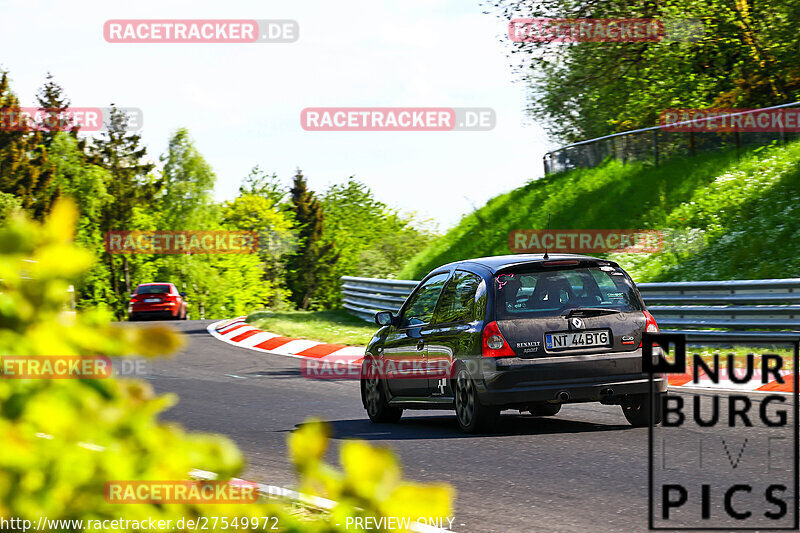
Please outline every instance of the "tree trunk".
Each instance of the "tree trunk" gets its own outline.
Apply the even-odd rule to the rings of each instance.
[[[128,262],[127,257],[123,255],[122,259],[123,263],[123,267],[125,282],[126,298],[131,292],[130,271]]]

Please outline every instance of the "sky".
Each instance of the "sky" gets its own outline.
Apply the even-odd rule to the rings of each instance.
[[[514,73],[507,55],[507,24],[492,14],[484,14],[478,0],[328,1],[228,0],[224,1],[140,0],[136,2],[0,0],[0,68],[9,71],[13,89],[24,105],[35,105],[35,93],[51,71],[75,107],[105,107],[111,103],[143,110],[142,138],[153,160],[166,151],[169,137],[178,128],[185,126],[217,176],[215,195],[220,201],[235,197],[241,180],[255,164],[288,182],[299,167],[313,190],[320,191],[351,176],[367,184],[379,200],[396,209],[433,221],[441,232],[457,224],[460,218],[496,195],[514,189],[543,174],[542,155],[555,146],[525,114],[526,88]],[[305,131],[300,125],[300,112],[307,107],[404,107],[489,107],[496,111],[497,123],[492,131],[365,132]],[[103,23],[110,19],[292,19],[299,23],[300,38],[295,42],[231,44],[109,43],[103,39]]]

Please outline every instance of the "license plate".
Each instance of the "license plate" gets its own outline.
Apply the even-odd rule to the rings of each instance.
[[[145,303],[150,303],[161,302],[161,299],[159,298],[149,298],[144,300]]]
[[[609,330],[591,330],[589,331],[554,333],[549,333],[545,335],[546,349],[554,351],[563,349],[589,347],[606,346],[611,346]]]

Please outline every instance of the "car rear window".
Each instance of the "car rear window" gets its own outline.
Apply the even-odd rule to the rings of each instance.
[[[597,267],[557,270],[505,273],[501,273],[495,276],[495,286],[498,318],[550,316],[559,316],[570,309],[585,307],[614,309],[623,312],[643,310],[642,303],[629,279],[620,267],[601,266]]]
[[[147,294],[170,293],[170,286],[165,284],[163,285],[151,285],[139,286],[137,289],[136,294]]]

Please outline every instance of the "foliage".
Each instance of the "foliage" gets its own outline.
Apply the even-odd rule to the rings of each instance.
[[[276,202],[276,196],[272,191],[259,188],[253,188],[241,194],[233,200],[225,203],[222,209],[222,223],[227,227],[255,232],[258,238],[259,246],[258,254],[263,270],[262,288],[265,295],[263,304],[273,309],[282,309],[288,307],[288,292],[285,288],[284,272],[285,258],[296,250],[297,240],[294,222],[291,212],[284,209]]]
[[[413,218],[402,216],[375,198],[367,186],[351,177],[346,183],[332,185],[321,198],[327,221],[325,228],[326,238],[337,245],[340,251],[340,258],[336,266],[342,274],[367,277],[392,278],[397,274],[402,265],[420,249],[432,242],[433,236],[430,232],[419,230],[415,227]]]
[[[137,229],[132,222],[137,213],[151,204],[162,183],[149,174],[156,166],[146,160],[146,148],[140,145],[141,135],[128,131],[128,118],[124,111],[112,106],[106,130],[100,138],[95,138],[89,147],[90,161],[108,171],[109,177],[105,187],[113,200],[104,204],[101,219],[101,229],[105,232],[113,230],[130,230]],[[113,304],[119,317],[123,314],[127,296],[132,290],[132,276],[129,257],[123,254],[119,258],[113,254],[106,252],[106,260],[109,268],[114,298]],[[123,277],[124,287],[120,288],[120,262]]]
[[[288,288],[291,292],[291,300],[299,309],[306,310],[313,304],[318,305],[318,293],[331,283],[337,282],[331,265],[339,260],[339,253],[334,247],[333,243],[323,241],[324,223],[324,214],[321,204],[313,192],[308,189],[306,179],[298,168],[290,191],[292,208],[298,229],[298,245],[296,251],[288,257],[286,279]]]
[[[39,108],[45,110],[57,120],[48,121],[47,127],[42,133],[43,142],[47,148],[50,148],[53,141],[58,134],[63,131],[68,132],[76,138],[79,128],[76,124],[71,127],[67,124],[62,126],[63,117],[59,117],[60,114],[68,110],[71,104],[63,89],[55,80],[52,74],[48,72],[45,83],[38,91],[36,97]]]
[[[315,340],[320,342],[359,346],[365,346],[378,328],[375,325],[357,318],[342,310],[329,310],[327,311],[295,311],[269,312],[261,311],[250,314],[247,318],[247,322],[260,329],[289,337]]]
[[[243,180],[239,188],[240,195],[252,195],[262,197],[270,201],[272,205],[286,207],[285,202],[288,191],[281,181],[275,173],[269,174],[258,167],[260,166],[254,166],[251,171]]]
[[[199,152],[189,134],[188,130],[181,128],[176,131],[169,140],[168,152],[160,158],[164,166],[161,174],[162,190],[158,196],[160,217],[159,228],[167,230],[178,229],[190,229],[194,230],[209,229],[206,224],[215,217],[209,217],[209,209],[212,209],[212,194],[216,177],[211,167]]]
[[[76,244],[101,256],[75,283],[78,309],[100,307],[111,311],[119,319],[126,318],[130,292],[139,283],[158,281],[171,282],[186,294],[191,318],[222,318],[264,307],[272,310],[337,308],[340,304],[339,279],[340,275],[393,276],[404,261],[431,238],[428,232],[415,229],[415,222],[378,202],[366,186],[351,179],[319,195],[310,190],[299,170],[291,193],[276,174],[254,167],[241,183],[237,197],[221,203],[213,198],[216,175],[185,128],[174,131],[157,170],[137,132],[128,131],[126,113],[113,107],[106,131],[98,138],[79,135],[74,126],[50,131],[0,131],[0,221],[17,206],[38,220],[50,210],[53,200],[62,196],[74,199],[79,211]],[[260,248],[256,254],[110,254],[104,251],[104,237],[109,230],[242,230],[256,232]],[[35,97],[41,109],[68,110],[71,101],[50,73]],[[18,103],[5,76],[0,84],[0,105],[14,109]]]
[[[110,504],[103,497],[107,480],[184,480],[192,468],[216,472],[222,480],[233,478],[243,470],[243,456],[233,443],[223,436],[187,433],[175,425],[159,423],[156,416],[176,401],[174,395],[156,396],[146,382],[113,377],[106,379],[0,379],[0,432],[4,440],[0,452],[0,519],[20,518],[37,522],[37,518],[99,520],[124,518],[129,520],[194,519],[198,517],[277,517],[280,531],[344,531],[347,515],[440,516],[451,514],[452,489],[444,485],[418,485],[402,481],[394,458],[388,451],[372,448],[361,442],[349,442],[342,447],[343,474],[321,462],[328,441],[318,423],[308,424],[289,437],[292,460],[301,475],[301,487],[337,499],[339,505],[329,514],[311,514],[302,518],[282,503],[230,504]],[[175,352],[183,343],[181,336],[165,327],[120,327],[109,324],[107,314],[93,310],[70,318],[61,312],[67,289],[93,261],[92,255],[72,243],[78,211],[70,202],[60,202],[44,225],[32,222],[20,213],[13,214],[0,229],[0,354],[24,356],[55,355],[85,356],[101,354],[114,357],[134,354],[149,357]]]
[[[800,271],[794,253],[800,243],[800,226],[796,208],[800,183],[800,141],[788,144],[762,147],[738,154],[732,151],[670,161],[656,168],[644,163],[610,162],[600,167],[576,170],[531,181],[523,187],[493,198],[485,206],[470,214],[432,246],[423,250],[409,262],[399,276],[406,279],[419,279],[433,268],[447,262],[480,256],[509,254],[508,235],[514,229],[545,229],[551,213],[553,229],[659,229],[665,232],[667,244],[662,252],[653,254],[608,254],[632,274],[637,281],[657,281],[737,279],[800,276]]]
[[[23,208],[27,210],[37,219],[41,220],[48,211],[59,194],[59,190],[53,190],[51,184],[53,169],[41,132],[28,130],[21,120],[13,122],[18,126],[0,129],[0,192],[14,194]],[[10,90],[8,74],[3,72],[0,78],[0,109],[9,117],[20,113],[19,100]]]
[[[492,0],[487,2],[502,19],[547,17],[564,18],[656,18],[667,22],[694,19],[702,23],[704,32],[695,40],[647,42],[509,43],[510,52],[530,89],[529,109],[533,117],[546,124],[553,137],[568,143],[626,130],[656,125],[661,110],[669,108],[754,108],[797,101],[800,94],[800,63],[796,51],[800,41],[794,22],[800,18],[800,2],[793,0],[781,2],[754,2],[750,0],[667,0],[659,2],[638,2],[631,0],[603,0],[596,2],[572,0]]]
[[[330,429],[319,420],[310,420],[289,436],[290,456],[300,476],[300,491],[332,499],[339,504],[331,511],[330,523],[339,524],[340,531],[347,531],[347,517],[378,517],[442,519],[453,515],[452,502],[455,495],[452,486],[442,483],[426,485],[401,480],[401,469],[393,453],[387,449],[370,447],[367,443],[357,440],[344,442],[340,450],[341,473],[322,461],[327,449]]]

